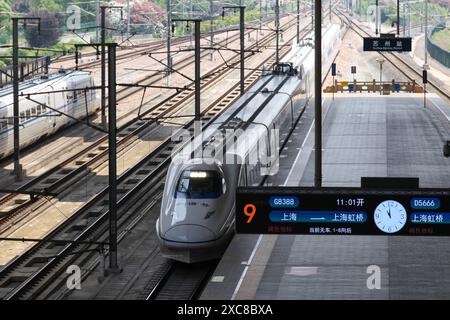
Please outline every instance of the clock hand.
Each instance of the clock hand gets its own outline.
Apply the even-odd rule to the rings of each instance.
[[[388,204],[388,214],[390,219],[391,219],[390,206],[390,204]]]

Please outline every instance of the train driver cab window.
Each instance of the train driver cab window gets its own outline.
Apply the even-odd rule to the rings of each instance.
[[[202,199],[200,198],[209,199],[213,199],[217,198],[226,191],[225,180],[218,171],[203,171],[185,170],[182,174],[178,182],[175,197],[179,198]]]

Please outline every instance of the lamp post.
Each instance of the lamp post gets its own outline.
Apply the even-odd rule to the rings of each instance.
[[[386,60],[382,58],[378,58],[375,60],[379,63],[380,67],[380,96],[382,93],[382,66],[385,61]]]

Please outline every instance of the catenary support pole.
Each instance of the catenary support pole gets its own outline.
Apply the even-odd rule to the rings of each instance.
[[[170,82],[170,76],[172,72],[172,66],[171,47],[172,27],[172,15],[171,17],[172,4],[171,0],[167,0],[167,83],[169,86]]]
[[[322,94],[321,90],[322,84],[322,63],[321,59],[322,41],[322,32],[321,28],[322,14],[322,0],[317,0],[316,3],[314,15],[315,23],[314,29],[315,35],[315,88],[315,95],[314,99],[315,103],[315,172],[314,183],[315,187],[322,187]]]
[[[25,22],[28,20],[34,20],[38,21],[38,29],[40,34],[40,18],[26,17],[11,17],[12,25],[13,65],[13,158],[14,164],[13,173],[18,181],[22,179],[23,172],[20,162],[20,120],[19,97],[19,26],[19,19]],[[22,70],[21,78],[23,79],[24,75]]]
[[[244,71],[245,55],[244,57],[245,49],[244,32],[245,32],[244,28],[245,18],[245,6],[240,6],[240,92],[241,96],[243,95],[245,91],[244,82],[245,76]]]
[[[279,33],[280,29],[279,12],[279,0],[276,0],[275,3],[275,19],[276,37],[276,64],[280,63],[279,62]]]
[[[211,48],[210,57],[211,61],[214,61],[214,51],[213,47],[214,39],[214,31],[213,26],[214,28],[213,10],[213,0],[210,0],[210,44]]]
[[[18,57],[19,53],[18,42],[18,18],[12,18],[13,30],[13,70],[13,117],[14,149],[14,173],[17,180],[20,180],[22,177],[22,168],[20,162],[20,140],[19,133],[20,135],[19,124],[20,119],[19,116],[19,82]]]
[[[109,230],[109,256],[110,260],[109,267],[110,271],[114,272],[119,270],[117,252],[118,254],[117,235],[118,237],[117,226],[117,189],[116,144],[116,43],[112,43],[108,45],[108,84],[108,100],[109,110],[108,114],[109,150],[109,223],[110,221]]]
[[[195,23],[195,78],[195,120],[198,121],[200,120],[201,111],[200,106],[200,94],[201,86],[200,82],[201,78],[200,73],[200,28],[201,20],[196,18]]]
[[[100,4],[101,14],[101,118],[102,126],[106,129],[106,24],[106,20],[105,16],[106,14],[106,10],[108,6],[104,4]]]
[[[296,26],[296,40],[298,46],[300,39],[300,0],[297,0],[297,9]]]

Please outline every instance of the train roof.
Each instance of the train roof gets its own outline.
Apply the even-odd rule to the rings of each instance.
[[[273,121],[285,105],[290,103],[290,95],[299,85],[302,80],[298,76],[272,75],[269,73],[259,79],[252,88],[236,101],[234,105],[217,118],[215,122],[206,129],[200,136],[195,138],[193,143],[190,143],[181,150],[176,158],[178,163],[182,163],[184,159],[190,159],[192,152],[200,147],[214,142],[214,136],[221,133],[221,125],[233,117],[233,123],[248,122],[251,118],[253,123],[247,125],[247,129],[250,129],[247,140],[238,140],[234,146],[237,154],[244,158],[248,150],[246,143],[256,143],[266,131],[266,127],[271,127]],[[290,63],[301,72],[300,76],[304,76],[313,70],[314,56],[311,54],[313,49],[311,45],[306,45],[304,43],[294,47],[291,51],[282,61]],[[332,25],[323,30],[324,41],[335,35],[341,28],[337,25]],[[263,111],[253,117],[257,111],[264,104],[266,104]],[[280,84],[281,86],[270,100],[267,100]],[[240,111],[236,113],[244,103],[246,104]],[[312,32],[309,37],[314,38]],[[273,78],[267,83],[269,77]]]
[[[214,124],[210,125],[203,133],[204,134],[194,139],[194,143],[188,145],[176,156],[184,159],[189,158],[193,150],[208,141],[217,134],[222,134],[221,130],[221,125],[229,119],[237,109],[238,110],[245,102],[246,104],[234,117],[235,122],[247,123],[245,142],[242,140],[238,140],[235,145],[235,149],[243,158],[248,150],[245,147],[245,143],[255,144],[266,132],[266,128],[270,128],[273,121],[290,99],[290,92],[293,92],[299,85],[300,79],[296,76],[290,76],[287,80],[285,75],[278,75],[276,76],[267,76],[263,77],[230,108],[217,118]],[[254,117],[255,114],[263,104],[266,104],[263,110]],[[267,99],[274,93],[273,99]],[[268,77],[273,77],[267,84]],[[247,122],[253,117],[254,121]],[[274,91],[280,86],[279,91]]]
[[[45,91],[49,91],[53,89],[50,87],[72,78],[81,76],[90,75],[90,72],[84,71],[74,70],[76,71],[70,71],[63,73],[57,72],[50,74],[44,78],[40,76],[19,83],[19,92],[27,93]],[[12,85],[8,85],[8,86],[0,90],[0,108],[7,106],[13,103],[13,89]],[[25,98],[20,97],[20,101]]]
[[[74,71],[70,71],[62,73],[58,72],[52,73],[45,76],[38,76],[31,79],[26,80],[19,83],[19,91],[23,91],[32,88],[38,90],[43,87],[46,87],[54,83],[70,77],[82,75],[87,75],[91,73],[87,71],[82,71],[76,70]],[[0,90],[0,98],[13,93],[13,87],[10,83],[9,85],[1,89]]]

